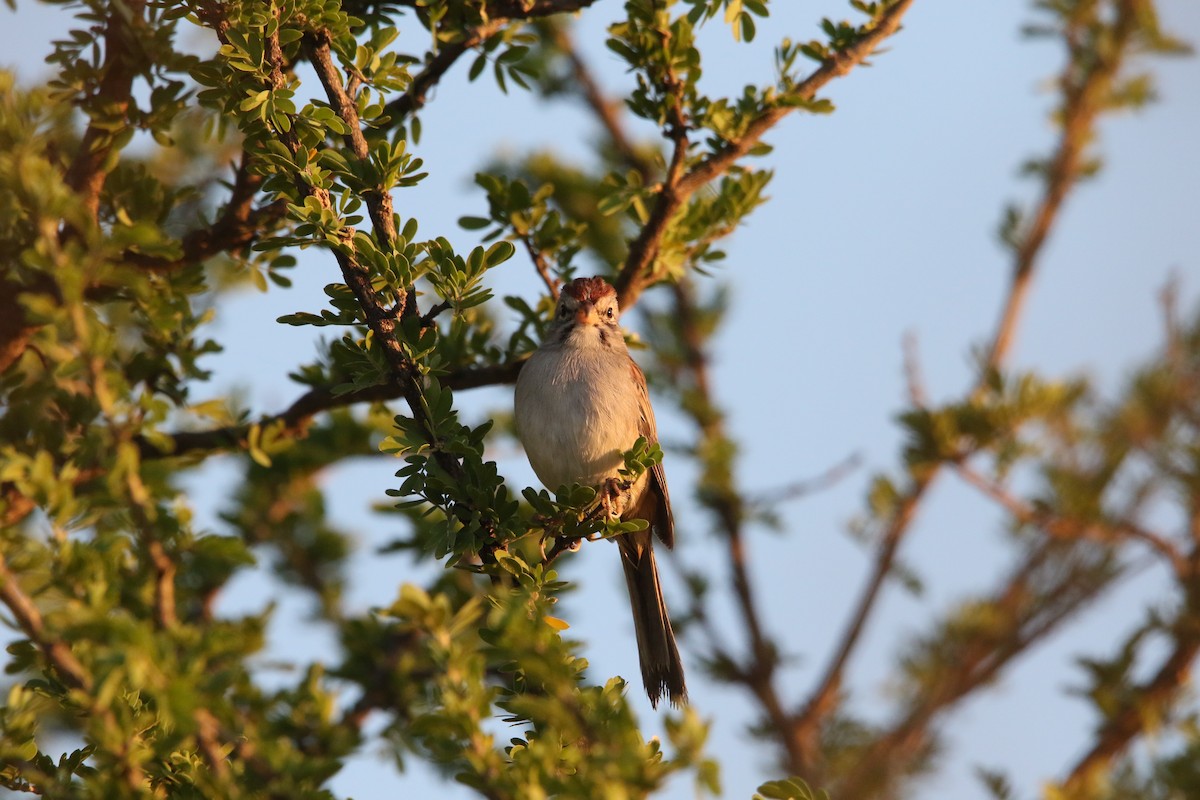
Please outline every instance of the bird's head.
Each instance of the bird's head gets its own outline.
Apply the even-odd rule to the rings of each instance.
[[[616,327],[619,316],[619,310],[616,292],[612,286],[599,276],[589,278],[577,278],[564,285],[561,292],[555,314],[554,326],[569,331],[581,327]]]

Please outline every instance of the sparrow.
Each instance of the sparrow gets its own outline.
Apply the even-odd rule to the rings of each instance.
[[[515,389],[515,415],[518,432],[529,461],[540,482],[552,490],[575,482],[614,495],[624,463],[623,455],[641,437],[657,443],[656,425],[644,374],[629,354],[618,320],[620,314],[615,289],[600,277],[575,279],[564,286],[543,342],[521,370]],[[641,519],[649,523],[645,529],[616,536],[630,599],[644,687],[654,708],[665,694],[674,707],[688,702],[682,665],[659,580],[653,547],[655,535],[668,549],[674,545],[674,523],[664,468],[660,462],[642,474],[627,490],[619,513],[622,521]]]

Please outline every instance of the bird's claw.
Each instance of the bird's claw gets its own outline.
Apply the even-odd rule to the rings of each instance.
[[[601,505],[607,518],[619,518],[624,511],[623,502],[626,498],[626,493],[629,487],[629,483],[618,478],[608,478],[601,487],[599,492]]]

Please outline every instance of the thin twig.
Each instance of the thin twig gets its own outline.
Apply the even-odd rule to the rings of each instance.
[[[994,368],[1004,361],[1013,344],[1016,328],[1028,295],[1037,259],[1070,189],[1078,182],[1084,167],[1083,153],[1090,140],[1096,117],[1107,108],[1106,102],[1112,82],[1121,65],[1128,42],[1138,25],[1140,0],[1126,0],[1117,4],[1117,12],[1113,27],[1113,41],[1106,49],[1106,53],[1093,56],[1091,69],[1082,77],[1079,85],[1071,85],[1071,66],[1066,67],[1063,80],[1065,98],[1062,116],[1062,127],[1057,149],[1048,164],[1044,190],[1031,224],[1023,233],[1016,248],[1013,266],[1012,285],[998,324],[986,365]],[[1069,47],[1073,50],[1084,45],[1070,42]]]
[[[537,271],[547,288],[548,292],[556,303],[559,296],[559,283],[552,275],[544,253],[536,247],[529,235],[523,235],[521,239]]]
[[[407,90],[403,95],[387,104],[385,114],[396,124],[421,109],[427,103],[430,91],[436,86],[443,76],[464,53],[485,43],[514,22],[577,11],[591,5],[596,0],[537,0],[528,3],[512,2],[489,4],[487,21],[464,32],[463,38],[459,41],[443,44],[421,72],[414,76]]]
[[[984,605],[994,611],[992,624],[976,632],[972,638],[957,643],[952,670],[944,679],[930,682],[909,705],[900,719],[874,740],[858,758],[859,767],[847,773],[836,787],[836,795],[847,797],[872,797],[872,790],[887,784],[892,776],[927,752],[931,744],[930,728],[936,718],[979,687],[993,683],[1002,670],[1023,652],[1048,636],[1110,583],[1104,579],[1093,579],[1080,583],[1071,575],[1057,577],[1057,587],[1038,589],[1034,578],[1061,548],[1061,543],[1043,539],[1012,571],[1009,577]]]
[[[579,53],[566,26],[556,25],[550,30],[554,44],[567,59],[582,96],[604,129],[617,153],[624,162],[640,174],[644,184],[650,184],[654,178],[655,169],[652,162],[641,155],[632,143],[621,121],[623,104],[605,95],[590,69]]]
[[[1093,521],[1084,523],[1036,509],[1023,502],[1004,487],[990,480],[964,462],[953,464],[954,471],[966,482],[1002,506],[1019,522],[1039,527],[1052,537],[1065,539],[1086,538],[1109,542],[1125,537],[1147,544],[1170,564],[1174,572],[1181,580],[1191,573],[1191,568],[1185,556],[1170,540],[1131,521],[1119,520],[1101,523]]]
[[[735,487],[709,487],[706,502],[718,522],[726,544],[730,579],[738,609],[747,634],[747,654],[743,664],[724,652],[729,665],[762,706],[768,719],[781,738],[788,755],[789,766],[800,763],[799,743],[792,735],[790,719],[775,681],[779,660],[776,646],[765,631],[750,572],[748,549],[743,523],[745,516],[744,503]],[[708,357],[696,313],[696,304],[689,281],[684,280],[671,285],[675,301],[675,312],[683,354],[698,400],[691,415],[705,442],[721,442],[727,439],[722,415],[717,409],[712,396]],[[726,480],[733,483],[731,474]]]
[[[910,403],[914,408],[925,408],[928,403],[928,393],[925,387],[920,361],[918,340],[915,332],[909,331],[903,337],[904,369],[905,380]]]
[[[791,483],[784,486],[761,493],[747,500],[747,505],[757,508],[768,508],[807,497],[811,495],[831,488],[849,475],[862,464],[861,454],[853,453],[823,472],[813,477]]]

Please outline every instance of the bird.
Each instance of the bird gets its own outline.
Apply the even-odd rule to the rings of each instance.
[[[564,284],[543,340],[519,373],[514,399],[516,429],[536,476],[550,490],[574,483],[594,487],[601,492],[614,492],[624,461],[623,453],[632,448],[639,437],[657,443],[656,424],[644,373],[630,355],[618,321],[620,312],[616,290],[601,277],[581,277]],[[665,695],[676,708],[688,702],[683,668],[661,587],[654,554],[655,535],[668,549],[674,546],[674,522],[665,472],[660,461],[641,475],[628,490],[620,511],[620,520],[646,520],[647,528],[616,536],[630,600],[644,688],[654,709]]]

